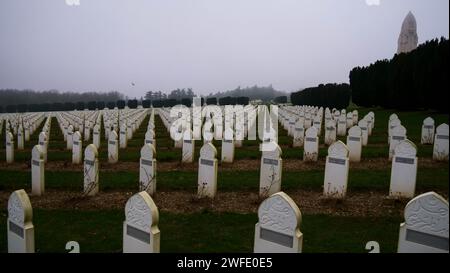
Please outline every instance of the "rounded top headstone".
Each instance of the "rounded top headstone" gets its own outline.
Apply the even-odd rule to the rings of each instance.
[[[394,113],[389,116],[389,121],[391,121],[395,119],[399,119],[398,118],[397,114]]]
[[[97,147],[93,144],[89,144],[85,149],[85,159],[92,160],[93,160],[98,157],[98,152]]]
[[[208,142],[209,143],[204,144],[200,150],[200,157],[207,159],[215,159],[217,154],[217,150],[216,149],[212,143]]]
[[[264,143],[264,146],[263,157],[269,158],[278,159],[281,157],[282,153],[282,151],[278,144],[275,141],[271,141],[267,143]]]
[[[342,141],[339,140],[330,145],[330,146],[328,149],[328,156],[335,157],[348,157],[349,153],[349,149],[348,148]]]
[[[424,119],[423,124],[424,125],[434,125],[434,120],[430,117],[426,117],[428,118]]]
[[[140,153],[141,157],[147,159],[152,159],[156,156],[156,152],[155,148],[152,144],[148,143],[142,146]]]
[[[156,205],[150,196],[146,191],[142,191],[135,194],[129,198],[126,204],[125,209],[126,222],[127,224],[144,231],[149,232],[153,226],[157,226],[159,219],[159,214],[158,209]]]
[[[277,232],[288,235],[293,235],[300,226],[301,222],[301,214],[300,210],[293,200],[289,196],[283,192],[279,192],[272,195],[266,199],[262,202],[258,209],[259,227]]]
[[[351,127],[348,132],[348,135],[354,137],[360,137],[362,135],[362,131],[360,127],[355,125],[356,126]]]
[[[363,119],[364,120],[360,120],[358,123],[358,126],[361,128],[367,128],[367,121]]]
[[[336,127],[336,123],[333,121],[328,121],[326,124],[326,126],[327,128],[331,128],[335,129]]]
[[[449,237],[449,205],[447,200],[434,192],[427,192],[416,197],[409,202],[405,207],[404,215],[407,228],[410,229],[447,238]]]
[[[118,137],[116,132],[114,131],[116,130],[111,130],[113,131],[110,131],[108,139],[113,141],[118,139],[116,138]]]
[[[296,122],[295,127],[298,128],[304,128],[304,123],[303,118],[301,118]]]
[[[47,134],[44,132],[40,132],[39,135],[39,142],[42,142],[47,140]]]
[[[77,131],[73,133],[73,140],[75,141],[79,141],[81,139],[81,135],[79,131]]]
[[[20,189],[22,190],[17,190],[12,193],[9,198],[8,203],[8,216],[9,220],[13,222],[22,226],[27,223],[32,221],[32,208],[31,203],[28,196],[25,191],[26,190]]]
[[[305,133],[306,136],[309,137],[317,137],[317,134],[318,132],[316,127],[312,126],[313,127],[308,128]]]
[[[154,139],[155,135],[155,134],[154,130],[150,129],[146,131],[145,136],[146,139]]]
[[[406,135],[407,130],[406,129],[404,126],[401,125],[397,125],[399,126],[394,127],[391,132],[392,136],[402,136]]]
[[[406,140],[401,141],[395,148],[394,152],[395,156],[408,157],[415,157],[417,153],[417,149],[416,145],[412,142],[410,140],[406,139]]]
[[[32,150],[32,158],[35,160],[43,159],[44,157],[44,153],[41,145],[35,145]]]
[[[436,129],[436,133],[440,135],[449,135],[449,128],[448,124],[442,123],[444,124],[439,125]]]

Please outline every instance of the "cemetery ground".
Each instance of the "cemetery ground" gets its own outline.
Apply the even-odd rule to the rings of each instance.
[[[378,241],[381,252],[396,252],[400,222],[404,222],[403,213],[407,200],[393,200],[388,198],[391,163],[388,159],[389,152],[387,128],[390,110],[358,108],[361,117],[371,111],[375,113],[375,126],[368,145],[362,149],[362,162],[350,164],[347,198],[343,201],[326,200],[322,194],[327,147],[323,143],[323,125],[320,139],[319,162],[303,162],[303,148],[292,148],[292,139],[279,124],[279,144],[282,150],[283,168],[281,190],[285,192],[296,202],[302,213],[302,223],[300,228],[304,235],[303,252],[366,252],[365,245],[367,241]],[[235,161],[231,164],[219,163],[217,197],[213,200],[196,198],[198,159],[202,141],[196,141],[195,164],[181,164],[181,149],[175,148],[159,116],[155,116],[157,174],[157,190],[154,199],[160,213],[159,227],[161,231],[161,252],[252,252],[258,205],[261,201],[258,196],[260,159],[259,140],[245,140],[242,147],[235,149]],[[37,252],[66,252],[65,245],[67,241],[78,241],[82,252],[121,252],[125,202],[138,191],[140,150],[143,143],[148,116],[128,143],[128,147],[119,151],[119,163],[107,164],[107,141],[102,137],[99,151],[100,171],[99,177],[100,192],[94,197],[83,197],[83,165],[72,165],[72,154],[66,147],[62,133],[55,118],[53,118],[45,173],[46,191],[43,196],[30,196],[33,209]],[[432,145],[420,145],[422,120],[431,115],[437,125],[448,122],[448,115],[422,111],[418,112],[397,112],[407,130],[408,139],[418,146],[418,163],[416,195],[433,190],[448,199],[449,167],[447,162],[436,162],[432,160]],[[31,149],[38,141],[39,128],[25,144],[25,150],[16,150],[14,164],[5,164],[5,142],[0,142],[0,223],[6,223],[8,198],[12,191],[22,188],[31,193],[31,178],[30,169]],[[0,252],[7,252],[6,224],[1,224],[0,229]],[[221,141],[213,141],[220,155]],[[83,141],[84,148],[93,141]],[[346,137],[337,137],[344,142]]]

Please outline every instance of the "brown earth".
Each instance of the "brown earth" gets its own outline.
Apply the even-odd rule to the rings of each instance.
[[[304,162],[299,159],[283,159],[283,171],[290,171],[324,170],[325,160],[320,158],[318,162]],[[380,170],[390,168],[391,162],[384,158],[373,158],[371,159],[364,159],[358,163],[350,163],[350,170]],[[219,170],[232,171],[260,170],[260,160],[252,159],[246,159],[242,160],[236,160],[231,164],[219,164]],[[181,164],[181,162],[158,162],[157,170],[162,172],[167,171],[198,171],[198,163],[186,164]],[[137,171],[139,168],[139,162],[119,162],[116,164],[109,164],[104,162],[100,162],[100,171]],[[82,171],[84,165],[75,165],[68,161],[50,161],[46,163],[45,168],[48,171]],[[448,162],[438,162],[434,161],[430,158],[418,158],[418,168],[448,168]],[[11,164],[6,164],[6,162],[0,162],[0,170],[16,170],[23,171],[30,170],[30,162],[19,162]]]
[[[386,192],[361,192],[349,193],[344,201],[326,199],[322,196],[322,192],[313,191],[296,190],[287,193],[294,200],[304,214],[322,214],[338,216],[358,216],[363,217],[374,216],[401,216],[408,200],[393,200],[386,197]],[[176,213],[192,213],[207,210],[218,212],[256,213],[261,200],[255,192],[219,192],[214,200],[208,199],[198,199],[194,193],[183,191],[171,191],[169,192],[159,192],[154,196],[154,200],[160,211]],[[84,197],[82,193],[63,191],[47,190],[44,196],[30,196],[33,208],[54,209],[92,210],[115,209],[123,210],[126,202],[133,193],[121,191],[101,192],[93,197]],[[0,205],[4,208],[6,207],[10,192],[0,192]],[[444,193],[444,198],[448,197]]]

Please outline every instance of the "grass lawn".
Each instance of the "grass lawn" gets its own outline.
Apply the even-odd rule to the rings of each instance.
[[[390,168],[383,170],[352,170],[349,172],[348,191],[389,191]],[[259,187],[259,171],[223,171],[218,173],[218,191],[242,191],[246,190],[258,192]],[[323,185],[324,175],[324,170],[311,170],[302,172],[286,171],[282,173],[282,190],[302,189],[311,190],[320,190]],[[197,173],[188,171],[166,171],[157,173],[157,189],[165,191],[180,190],[197,192]],[[107,172],[100,171],[99,182],[101,191],[116,190],[134,190],[138,189],[139,173],[135,171]],[[83,173],[70,171],[46,171],[45,176],[45,189],[53,189],[75,191],[82,191],[83,183]],[[440,169],[428,169],[424,168],[418,170],[416,190],[448,190],[448,168]],[[27,171],[0,171],[0,190],[12,190],[22,188],[31,191],[31,173]]]
[[[201,213],[187,214],[160,213],[159,227],[161,232],[161,252],[253,252],[254,230],[257,219],[256,214],[214,213],[206,211]],[[124,218],[123,210],[95,211],[61,210],[42,210],[38,209],[33,211],[33,220],[35,228],[36,252],[66,252],[65,245],[68,241],[77,241],[80,245],[81,252],[122,252],[122,225]],[[340,217],[321,215],[304,215],[302,224],[300,228],[304,235],[303,248],[304,252],[330,252],[367,252],[364,245],[369,241],[378,241],[382,252],[395,252],[398,238],[398,228],[402,219],[389,217],[379,218]],[[6,231],[6,225],[0,225],[0,252],[7,252]],[[2,210],[0,214],[0,222],[6,223],[6,211]]]

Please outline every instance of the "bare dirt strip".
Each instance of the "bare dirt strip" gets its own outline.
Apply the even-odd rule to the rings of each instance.
[[[349,193],[343,202],[322,197],[322,192],[298,190],[286,192],[297,204],[303,214],[319,214],[339,216],[357,216],[362,217],[375,216],[402,216],[404,208],[408,200],[397,200],[389,199],[386,192],[359,192]],[[195,193],[183,191],[172,191],[170,192],[157,192],[153,198],[160,211],[176,213],[192,213],[207,210],[215,212],[256,213],[261,200],[255,192],[219,192],[215,199],[198,199]],[[82,193],[62,191],[49,190],[42,196],[30,196],[32,208],[51,209],[88,210],[118,209],[123,210],[126,202],[133,193],[124,191],[101,192],[93,197],[84,197]],[[0,195],[0,207],[6,208],[10,192],[2,191]],[[448,193],[438,193],[448,199]]]
[[[319,170],[324,170],[325,164],[325,159],[320,159],[316,162],[305,162],[299,159],[283,159],[283,171],[296,171]],[[383,170],[391,167],[391,162],[384,158],[375,158],[371,159],[365,159],[358,163],[350,162],[350,170]],[[219,164],[219,170],[230,171],[252,171],[259,170],[260,166],[260,160],[252,159],[246,159],[244,160],[236,160],[230,164]],[[189,164],[178,162],[158,162],[157,171],[191,171],[196,172],[198,169],[198,162]],[[119,162],[115,164],[109,164],[104,162],[100,162],[100,171],[137,171],[139,168],[139,162]],[[68,161],[50,161],[45,164],[45,170],[50,171],[83,171],[83,165],[75,165]],[[448,162],[438,162],[434,161],[430,158],[418,158],[418,168],[448,168]],[[0,170],[10,170],[23,171],[30,170],[30,162],[19,162],[11,164],[6,164],[6,162],[0,162]]]

